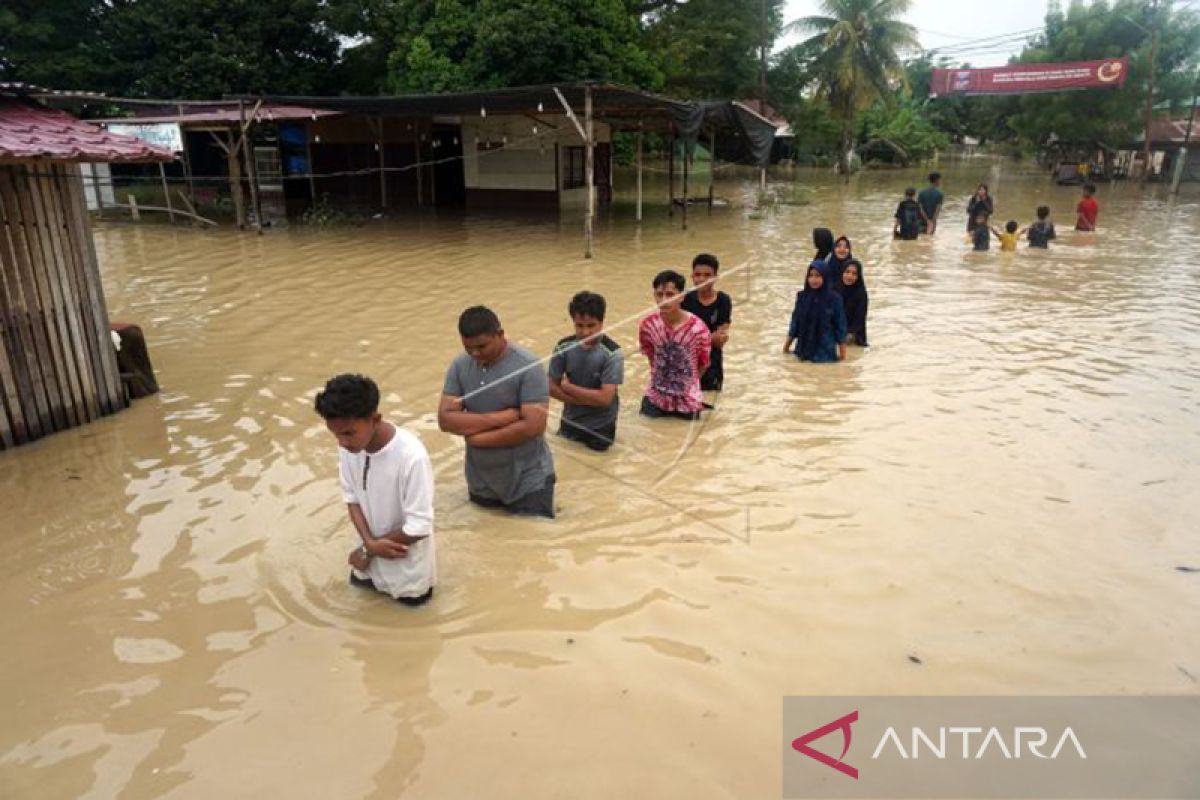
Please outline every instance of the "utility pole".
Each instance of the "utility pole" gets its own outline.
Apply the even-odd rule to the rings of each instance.
[[[1200,98],[1200,84],[1193,89],[1193,96],[1191,108],[1183,144],[1177,154],[1171,189],[1172,194],[1178,194],[1181,181],[1186,170],[1186,165],[1188,157],[1188,148],[1191,140],[1193,125],[1197,112],[1197,102]]]
[[[769,0],[762,0],[761,7],[760,83],[759,90],[761,115],[766,119],[767,101],[767,72],[769,41],[769,18],[768,14]],[[767,184],[767,172],[766,167],[760,167],[760,191],[765,192]],[[715,151],[713,156],[715,160]]]
[[[1153,116],[1154,85],[1159,38],[1158,0],[1151,0],[1150,4],[1151,14],[1151,44],[1148,83],[1145,112],[1144,147],[1143,157],[1144,165],[1141,181],[1143,185],[1149,180],[1151,169],[1151,131]]]

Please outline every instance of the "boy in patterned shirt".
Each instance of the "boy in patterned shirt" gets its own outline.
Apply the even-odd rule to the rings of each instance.
[[[701,376],[710,363],[711,337],[707,327],[698,317],[682,309],[686,281],[682,275],[672,270],[665,270],[656,275],[652,283],[658,310],[641,320],[639,327],[639,347],[650,363],[651,375],[640,409],[642,414],[651,417],[672,417],[686,419],[698,419],[704,406],[700,383]]]

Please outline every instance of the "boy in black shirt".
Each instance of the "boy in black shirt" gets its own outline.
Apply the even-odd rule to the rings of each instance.
[[[714,255],[701,253],[694,258],[692,266],[693,291],[687,293],[682,303],[682,308],[702,320],[709,330],[711,337],[711,360],[708,368],[701,377],[701,389],[720,391],[723,386],[723,348],[728,340],[732,314],[732,301],[728,294],[716,290],[715,285],[719,268],[719,261]]]
[[[906,188],[905,197],[900,203],[895,214],[894,238],[908,240],[914,240],[918,238],[921,218],[922,214],[920,206],[915,199],[916,192],[914,188]]]
[[[1027,229],[1027,237],[1030,247],[1047,249],[1049,241],[1056,238],[1056,233],[1053,223],[1048,220],[1050,209],[1044,205],[1037,208],[1037,221]]]

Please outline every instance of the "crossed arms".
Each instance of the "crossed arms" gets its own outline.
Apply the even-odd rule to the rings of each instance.
[[[548,403],[522,404],[519,409],[509,408],[494,412],[476,413],[465,410],[461,398],[451,395],[443,394],[439,403],[438,422],[440,430],[464,437],[469,446],[483,448],[512,447],[542,435],[546,430],[548,415]]]

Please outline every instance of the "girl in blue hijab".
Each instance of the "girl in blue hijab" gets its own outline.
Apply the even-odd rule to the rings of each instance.
[[[846,352],[847,322],[842,300],[828,285],[822,272],[817,266],[813,265],[808,268],[804,289],[798,292],[788,331],[784,352],[793,352],[798,359],[815,363],[836,362],[844,359]]]

